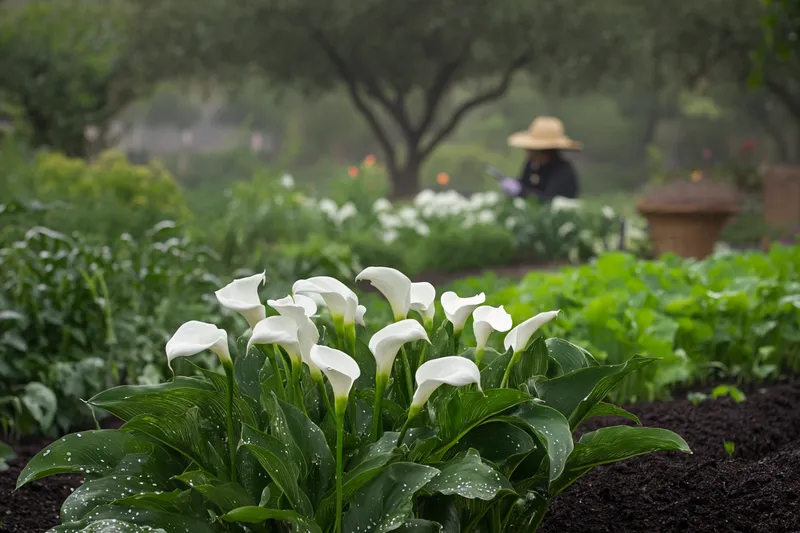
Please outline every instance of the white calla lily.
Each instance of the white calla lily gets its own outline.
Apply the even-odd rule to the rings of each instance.
[[[518,353],[522,352],[526,349],[532,335],[543,325],[558,317],[560,310],[540,313],[514,327],[506,336],[504,340],[504,346],[507,351],[510,347],[514,353]]]
[[[454,333],[458,334],[462,331],[468,318],[478,306],[484,303],[486,298],[483,292],[477,295],[466,298],[462,298],[452,291],[447,291],[441,297],[441,303],[447,319],[453,324]]]
[[[406,319],[386,326],[373,335],[369,342],[369,348],[376,360],[376,373],[387,378],[391,372],[392,366],[399,350],[406,343],[419,340],[429,341],[427,333],[420,323],[412,319]]]
[[[484,349],[492,332],[496,331],[505,332],[512,328],[513,323],[511,315],[505,311],[503,306],[496,307],[488,306],[479,306],[473,312],[473,329],[476,341],[476,350],[481,351]]]
[[[406,318],[411,304],[411,292],[412,284],[410,279],[404,274],[396,269],[385,267],[377,267],[373,266],[365,269],[356,277],[356,281],[368,280],[376,289],[378,289],[390,303],[394,316],[396,322]]]
[[[470,360],[460,356],[449,356],[428,361],[420,366],[416,373],[417,388],[414,394],[409,412],[419,411],[434,391],[443,384],[448,384],[456,387],[474,383],[480,391],[480,372],[476,364]]]
[[[282,316],[288,316],[298,321],[303,318],[316,316],[317,310],[317,303],[311,298],[302,294],[298,294],[293,296],[290,295],[280,299],[276,300],[271,299],[267,301],[267,305],[274,309]]]
[[[291,360],[296,361],[301,358],[300,342],[298,334],[298,327],[297,323],[293,318],[286,316],[272,316],[259,321],[254,328],[247,345],[247,352],[254,345],[258,344],[269,345],[277,345],[285,349]]]
[[[346,406],[350,391],[356,379],[360,378],[360,369],[355,360],[344,352],[326,346],[314,345],[310,351],[310,357],[314,364],[327,376],[336,400],[337,412],[341,409],[340,404]]]
[[[236,279],[224,287],[216,291],[215,294],[220,304],[225,307],[241,314],[247,321],[251,328],[262,319],[266,317],[266,311],[259,297],[258,290],[259,286],[265,283],[266,279],[265,272],[244,278]]]
[[[189,321],[180,326],[166,344],[166,352],[168,363],[171,369],[171,361],[178,357],[188,357],[209,349],[215,353],[224,365],[231,364],[227,332],[213,324],[197,321]]]
[[[290,318],[296,322],[300,354],[303,362],[309,367],[312,378],[319,383],[322,378],[319,368],[314,365],[310,358],[310,348],[319,341],[319,331],[311,318],[317,313],[317,306],[313,299],[304,295],[298,294],[293,297],[287,296],[278,300],[268,300],[267,304],[278,312],[281,316]]]
[[[427,328],[432,326],[435,314],[435,305],[436,289],[431,283],[425,282],[415,282],[411,284],[410,299],[410,309],[416,312],[421,316]]]
[[[318,276],[295,282],[292,289],[294,295],[299,295],[311,296],[315,294],[319,295],[324,301],[334,319],[342,319],[345,325],[354,325],[358,303],[358,299],[355,293],[342,282],[334,278],[326,276]]]
[[[364,320],[364,316],[367,310],[365,306],[361,305],[358,305],[356,310],[355,321],[356,324],[362,327],[367,327]]]

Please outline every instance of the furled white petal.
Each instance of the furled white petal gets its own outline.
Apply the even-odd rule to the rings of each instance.
[[[360,369],[356,361],[344,352],[326,346],[314,345],[310,351],[310,357],[312,361],[327,377],[333,390],[335,398],[347,398],[354,382],[360,375]]]
[[[447,291],[441,297],[441,303],[447,318],[452,324],[455,332],[460,332],[463,328],[468,318],[476,308],[485,302],[485,295],[483,292],[475,296],[466,298],[462,298],[452,291]]]
[[[559,310],[540,313],[514,327],[506,336],[504,340],[504,346],[506,350],[512,347],[514,353],[520,352],[525,350],[533,333],[540,327],[556,318],[559,314]]]
[[[413,319],[406,319],[391,324],[380,330],[372,336],[369,342],[369,348],[376,360],[376,370],[379,375],[387,375],[391,373],[391,368],[399,350],[406,343],[419,340],[424,340],[430,342],[423,326]]]
[[[293,318],[286,316],[271,316],[260,321],[255,325],[247,346],[247,352],[254,345],[258,344],[271,345],[277,345],[284,348],[291,358],[295,358],[300,356],[300,342],[298,336],[298,324]]]
[[[265,272],[244,278],[236,279],[224,287],[216,291],[215,294],[220,304],[229,309],[240,313],[247,321],[251,329],[258,322],[266,317],[266,312],[264,307],[260,300],[258,293],[259,286],[266,282]]]
[[[293,297],[291,295],[277,300],[268,300],[267,304],[278,312],[281,316],[288,316],[294,319],[299,323],[305,318],[314,316],[317,311],[317,306],[313,299],[302,294],[298,294]]]
[[[454,386],[462,386],[473,383],[477,384],[480,391],[480,372],[476,364],[467,358],[456,356],[449,356],[428,361],[422,364],[416,372],[417,389],[414,394],[411,407],[417,409],[422,407],[434,391],[442,384],[448,384]]]
[[[358,304],[358,298],[354,292],[340,281],[334,278],[326,276],[319,276],[295,282],[292,289],[293,294],[299,294],[312,297],[315,293],[322,298],[333,316],[339,316],[343,317],[345,324],[353,324],[355,320],[356,311]]]
[[[227,332],[213,324],[197,321],[189,321],[180,326],[166,344],[166,353],[169,366],[175,357],[185,357],[194,355],[208,349],[213,351],[223,363],[231,361],[228,344]]]
[[[509,330],[513,324],[511,315],[506,312],[503,306],[496,307],[488,306],[480,306],[475,309],[473,313],[473,329],[476,340],[476,348],[481,349],[485,347],[489,337],[493,331],[497,331],[504,332]]]
[[[396,320],[406,319],[410,305],[410,296],[412,284],[409,278],[399,271],[395,269],[386,267],[376,267],[372,266],[365,269],[356,277],[356,281],[367,280],[376,288],[380,291],[389,302]]]
[[[435,302],[436,290],[434,286],[427,282],[415,282],[411,284],[410,299],[410,309],[418,313],[422,316],[423,320],[428,321],[433,319],[435,314]]]
[[[364,320],[364,316],[367,310],[365,306],[361,305],[358,305],[356,311],[355,319],[355,323],[362,327],[367,327]]]

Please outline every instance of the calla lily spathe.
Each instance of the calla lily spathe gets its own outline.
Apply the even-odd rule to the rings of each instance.
[[[387,377],[391,372],[392,366],[399,350],[406,343],[419,340],[430,342],[423,326],[413,319],[406,319],[386,326],[373,335],[369,342],[369,348],[376,360],[376,371],[379,376]]]
[[[311,348],[310,355],[312,362],[325,374],[328,379],[334,394],[334,397],[338,400],[344,400],[345,405],[351,389],[356,379],[360,377],[360,369],[356,361],[344,352],[326,346],[316,345]]]
[[[481,351],[484,349],[492,332],[496,331],[505,332],[512,328],[513,323],[511,315],[505,311],[503,306],[496,307],[488,306],[478,306],[473,313],[473,329],[476,341],[476,350]]]
[[[425,282],[415,282],[411,284],[410,297],[410,309],[418,313],[422,318],[427,327],[433,324],[435,313],[435,305],[436,289],[431,283]]]
[[[281,316],[288,316],[298,321],[303,318],[312,317],[316,315],[317,311],[317,303],[311,298],[302,294],[298,294],[294,296],[290,295],[277,300],[268,300],[267,304],[278,312]]]
[[[510,347],[514,353],[518,353],[522,352],[526,349],[532,335],[536,331],[543,325],[557,318],[560,310],[540,313],[514,327],[506,336],[504,340],[504,346],[507,351]]]
[[[297,323],[293,318],[286,316],[271,316],[260,321],[254,328],[251,336],[248,342],[247,349],[248,352],[253,345],[261,344],[266,345],[277,345],[283,348],[294,362],[301,358],[300,342],[298,334],[298,327]]]
[[[236,279],[224,287],[216,291],[215,294],[220,304],[225,307],[241,314],[247,321],[252,329],[258,322],[266,317],[266,311],[259,297],[258,290],[259,286],[265,283],[266,279],[265,272],[244,278]]]
[[[364,320],[364,316],[367,310],[365,306],[361,305],[358,305],[356,310],[355,321],[356,324],[362,327],[367,327]]]
[[[355,293],[342,282],[334,278],[326,276],[318,276],[307,279],[295,281],[292,290],[293,294],[310,295],[317,294],[322,298],[334,318],[340,317],[346,326],[354,324],[358,305],[358,299]]]
[[[277,311],[281,316],[291,318],[297,324],[297,334],[302,361],[309,367],[311,374],[315,381],[321,381],[321,372],[310,359],[310,348],[319,341],[319,332],[315,324],[310,318],[317,313],[317,305],[311,298],[298,294],[293,297],[288,296],[278,300],[268,300],[268,305]]]
[[[213,324],[197,321],[189,321],[180,326],[166,344],[166,352],[168,363],[171,369],[171,361],[178,357],[188,357],[209,349],[213,351],[224,365],[231,364],[231,359],[228,344],[227,332]]]
[[[356,281],[368,280],[374,287],[380,291],[389,302],[396,322],[406,318],[411,304],[411,294],[412,282],[406,275],[396,269],[385,267],[376,267],[372,266],[365,269],[356,277]]]
[[[448,384],[457,387],[475,383],[480,391],[480,372],[476,364],[470,360],[460,356],[450,356],[431,360],[421,365],[417,371],[415,377],[418,385],[413,397],[410,409],[411,412],[418,412],[427,401],[431,394],[442,384]]]
[[[483,292],[477,295],[466,298],[462,298],[452,291],[448,291],[443,294],[441,298],[441,303],[447,319],[453,324],[454,333],[461,333],[468,318],[478,306],[484,303],[486,298]]]

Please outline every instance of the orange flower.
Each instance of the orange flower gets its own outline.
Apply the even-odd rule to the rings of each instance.
[[[351,178],[355,179],[359,175],[359,171],[357,167],[351,165],[348,169],[348,173]]]
[[[366,168],[370,168],[375,165],[376,161],[376,157],[372,154],[370,154],[365,157],[364,161],[364,165]]]
[[[701,180],[703,175],[702,171],[698,170],[694,170],[691,174],[691,179],[693,182],[697,182]]]
[[[448,174],[444,172],[439,172],[436,177],[436,181],[439,185],[444,186],[448,185],[450,180],[450,178]]]

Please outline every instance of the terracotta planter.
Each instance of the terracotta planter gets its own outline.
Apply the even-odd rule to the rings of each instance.
[[[637,209],[647,220],[654,250],[657,257],[670,252],[686,258],[702,259],[712,254],[715,245],[727,221],[739,211],[738,197],[735,191],[730,187],[718,182],[704,181],[706,182],[676,182],[653,190],[637,204]]]
[[[777,230],[785,231],[800,226],[800,166],[778,165],[767,169],[763,174],[764,218],[768,225]]]

